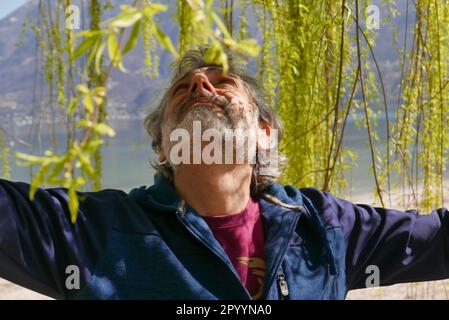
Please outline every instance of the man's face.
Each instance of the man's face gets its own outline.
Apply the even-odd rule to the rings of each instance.
[[[210,66],[195,70],[188,74],[173,86],[170,93],[170,98],[167,105],[164,116],[164,123],[172,121],[180,122],[187,113],[192,112],[194,108],[207,106],[215,112],[217,117],[229,113],[236,115],[243,114],[253,110],[253,105],[247,89],[239,78],[231,74],[224,75],[222,68]],[[197,97],[193,96],[197,91]]]
[[[160,155],[160,160],[165,160],[165,155],[168,154],[173,145],[169,140],[170,133],[175,129],[182,128],[192,133],[192,123],[195,121],[201,121],[201,128],[203,132],[208,129],[214,129],[223,132],[230,129],[257,130],[258,126],[258,110],[252,100],[247,88],[239,77],[231,74],[223,74],[222,68],[212,66],[194,70],[176,83],[172,87],[169,93],[169,99],[164,114],[163,135],[163,149]]]

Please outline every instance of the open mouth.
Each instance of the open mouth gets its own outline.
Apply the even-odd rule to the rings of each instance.
[[[205,97],[200,97],[200,98],[192,100],[181,108],[177,114],[177,121],[178,121],[183,118],[188,111],[189,109],[201,106],[207,106],[214,109],[216,108],[222,110],[224,109],[221,103],[217,100]]]
[[[201,105],[209,105],[215,107],[220,107],[218,103],[212,99],[203,97],[203,98],[196,99],[187,104],[184,108],[184,112],[185,111],[196,105],[200,104]]]
[[[221,96],[209,96],[203,95],[197,98],[194,96],[177,106],[175,110],[175,118],[177,123],[184,117],[188,110],[192,108],[204,106],[208,107],[212,109],[217,109],[221,113],[228,113],[228,102],[226,98]]]

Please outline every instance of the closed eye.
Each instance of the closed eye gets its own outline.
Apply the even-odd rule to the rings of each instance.
[[[224,78],[219,81],[218,82],[216,85],[228,85],[235,86],[236,84],[234,80],[228,78]]]

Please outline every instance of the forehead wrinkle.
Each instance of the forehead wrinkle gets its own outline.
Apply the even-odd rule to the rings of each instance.
[[[215,72],[220,71],[220,75],[224,76],[228,76],[235,79],[242,81],[240,77],[238,75],[231,73],[223,74],[223,68],[219,66],[217,66],[211,65],[213,66],[208,66],[197,68],[194,69],[186,73],[181,76],[175,78],[172,84],[172,89],[176,86],[183,81],[184,81],[189,77],[198,72],[202,71],[206,73],[206,72],[211,71]]]

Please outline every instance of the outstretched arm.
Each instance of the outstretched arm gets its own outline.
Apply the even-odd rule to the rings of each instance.
[[[80,208],[76,224],[71,224],[66,189],[61,188],[47,189],[39,189],[36,193],[34,202],[29,200],[29,185],[25,183],[5,181],[0,179],[0,277],[54,298],[69,298],[77,292],[66,288],[67,267],[73,265],[79,268],[81,284],[87,282],[101,251],[106,244],[109,232],[113,223],[115,212],[120,209],[121,201],[126,195],[119,191],[109,190],[93,193],[79,193],[85,199],[80,202]]]
[[[429,214],[420,215],[414,210],[402,211],[377,207],[361,204],[354,204],[348,201],[334,197],[332,194],[311,188],[300,190],[315,203],[322,219],[332,220],[328,224],[340,226],[343,230],[346,247],[346,273],[348,290],[363,288],[367,277],[366,270],[367,266],[374,265],[378,267],[380,272],[380,285],[387,285],[404,282],[427,281],[449,278],[449,211],[445,208],[436,209]]]

